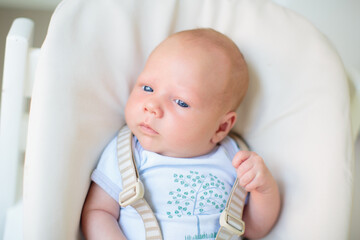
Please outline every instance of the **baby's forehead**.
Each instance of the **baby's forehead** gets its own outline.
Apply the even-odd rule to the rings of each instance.
[[[223,77],[217,81],[216,85],[220,86],[225,84],[226,86],[230,80],[229,73],[236,71],[239,66],[239,58],[243,58],[239,50],[235,44],[231,39],[220,33],[211,29],[197,29],[195,30],[185,31],[173,35],[169,38],[174,38],[175,43],[174,47],[176,48],[178,46],[183,49],[192,53],[194,59],[198,58],[204,61],[208,60],[214,63],[208,71],[215,70],[223,72]],[[198,54],[202,55],[205,59],[196,55]]]

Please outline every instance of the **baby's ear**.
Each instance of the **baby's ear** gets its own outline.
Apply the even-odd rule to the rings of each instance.
[[[211,138],[212,143],[216,144],[223,140],[228,134],[236,122],[237,116],[236,112],[232,111],[232,112],[227,113],[223,118],[219,125],[217,130],[214,135],[212,139]]]

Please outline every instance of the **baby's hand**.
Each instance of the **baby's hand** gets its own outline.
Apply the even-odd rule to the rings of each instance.
[[[245,190],[249,192],[256,191],[262,193],[266,193],[272,186],[273,178],[270,172],[266,166],[263,159],[258,155],[254,152],[248,151],[239,151],[234,157],[232,163],[236,169],[238,178],[239,179],[239,183]]]

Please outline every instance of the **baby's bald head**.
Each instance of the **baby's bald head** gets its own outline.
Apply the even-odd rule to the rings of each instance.
[[[222,104],[229,103],[229,110],[234,111],[238,108],[244,97],[248,88],[248,72],[246,63],[242,54],[234,42],[229,38],[223,34],[212,29],[196,29],[192,30],[188,30],[176,33],[170,36],[167,40],[172,41],[170,40],[180,41],[184,44],[186,48],[200,48],[201,51],[205,51],[209,57],[214,57],[216,62],[215,67],[220,69],[223,74],[223,79],[217,79],[224,83],[223,93],[224,100],[223,98]]]

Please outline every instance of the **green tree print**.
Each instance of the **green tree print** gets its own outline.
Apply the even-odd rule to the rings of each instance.
[[[167,204],[172,206],[171,210],[167,211],[168,218],[180,218],[183,216],[196,216],[198,221],[198,232],[200,231],[200,227],[198,215],[204,215],[220,213],[224,210],[229,194],[226,190],[225,185],[218,177],[210,173],[206,175],[202,174],[197,171],[189,171],[188,174],[173,174],[173,180],[178,186],[176,190],[169,192],[170,199],[168,200]]]

